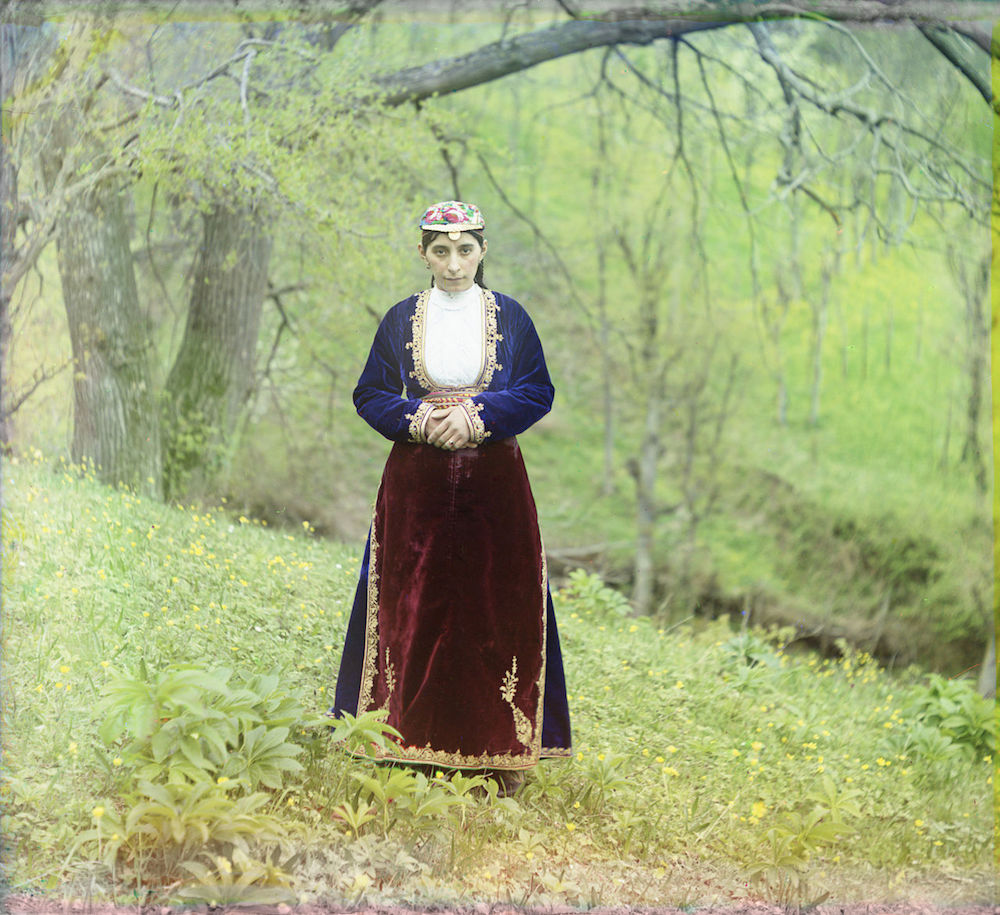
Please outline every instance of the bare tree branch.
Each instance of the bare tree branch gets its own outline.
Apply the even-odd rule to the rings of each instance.
[[[244,125],[249,129],[250,119],[250,114],[248,105],[247,90],[249,79],[250,68],[256,52],[252,50],[245,56],[240,85],[240,102],[243,113]]]
[[[41,385],[56,377],[74,362],[72,357],[66,359],[54,368],[40,368],[33,373],[32,380],[12,395],[9,403],[4,405],[2,409],[4,418],[8,419],[14,415],[34,393]]]

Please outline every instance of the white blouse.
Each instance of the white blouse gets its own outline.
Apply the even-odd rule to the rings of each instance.
[[[483,297],[481,287],[475,283],[468,289],[454,294],[432,286],[427,304],[424,360],[428,375],[438,385],[452,387],[471,385],[481,373],[483,353]]]

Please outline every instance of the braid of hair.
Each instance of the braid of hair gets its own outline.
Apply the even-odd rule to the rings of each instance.
[[[474,282],[483,288],[486,288],[484,280],[484,268],[483,261],[480,259],[474,279]],[[484,237],[481,230],[472,230],[469,234],[476,238],[482,250],[484,244]]]

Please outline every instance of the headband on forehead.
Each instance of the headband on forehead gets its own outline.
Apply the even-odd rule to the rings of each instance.
[[[459,201],[452,200],[435,203],[421,216],[420,225],[421,230],[446,232],[451,240],[457,240],[464,231],[485,229],[482,213],[477,206]]]

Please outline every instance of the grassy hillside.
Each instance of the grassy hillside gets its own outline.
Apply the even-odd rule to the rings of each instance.
[[[668,628],[626,615],[624,600],[593,577],[577,572],[556,596],[573,715],[574,757],[541,766],[515,800],[475,792],[476,781],[376,768],[335,748],[320,716],[330,699],[358,562],[358,549],[317,538],[308,525],[281,531],[231,511],[151,504],[36,453],[5,463],[3,535],[4,881],[9,892],[130,899],[150,888],[155,898],[185,901],[489,902],[682,906],[763,899],[777,902],[922,900],[950,903],[993,899],[993,801],[995,729],[991,708],[964,682],[909,671],[894,676],[847,647],[839,662],[787,649],[791,631],[732,630],[724,622]],[[354,728],[359,740],[380,734],[370,718]]]

